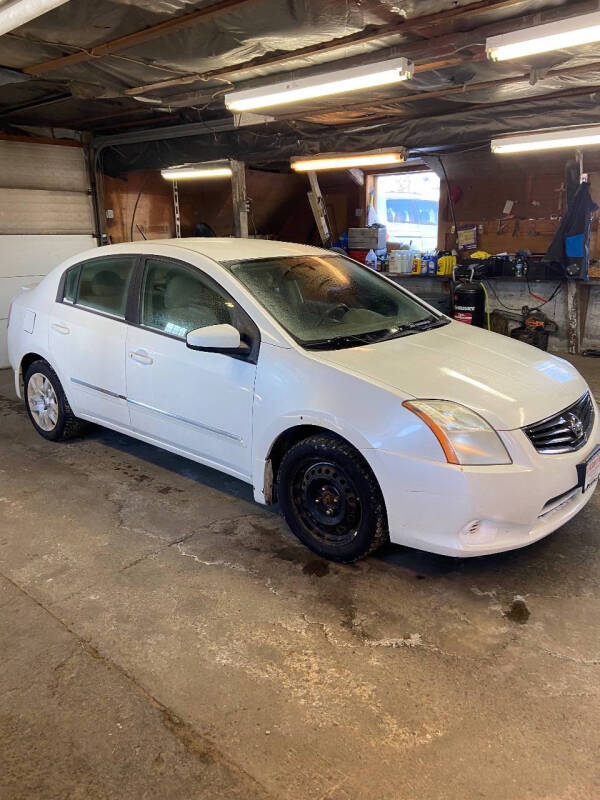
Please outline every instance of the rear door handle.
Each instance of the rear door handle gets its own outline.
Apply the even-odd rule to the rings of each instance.
[[[144,351],[133,351],[129,353],[131,359],[141,364],[146,365],[151,365],[153,362],[153,358]]]
[[[62,323],[52,323],[51,328],[59,334],[66,335],[70,333],[70,328]]]

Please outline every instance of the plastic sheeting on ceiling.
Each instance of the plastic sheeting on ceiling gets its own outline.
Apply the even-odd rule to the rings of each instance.
[[[438,145],[461,139],[459,119],[470,119],[470,138],[488,130],[487,120],[508,118],[510,103],[529,109],[529,126],[541,95],[567,90],[593,90],[600,82],[600,67],[574,74],[571,68],[600,63],[600,47],[590,46],[577,51],[557,53],[540,61],[531,83],[528,68],[522,64],[491,64],[482,58],[485,31],[500,24],[518,26],[524,14],[530,26],[537,12],[564,14],[591,10],[597,4],[564,0],[522,0],[410,32],[384,35],[384,28],[427,15],[472,5],[475,0],[248,0],[222,14],[136,46],[47,71],[42,76],[25,76],[18,71],[38,63],[83,51],[215,3],[183,0],[73,0],[0,39],[0,94],[0,122],[3,126],[38,125],[105,131],[128,130],[131,125],[204,121],[209,131],[211,119],[227,117],[221,94],[230,85],[258,85],[268,76],[321,73],[324,64],[336,62],[336,67],[407,54],[421,62],[447,56],[460,62],[418,73],[407,84],[351,97],[322,99],[317,103],[276,110],[277,121],[262,129],[216,134],[210,147],[237,151],[241,142],[260,158],[259,140],[264,153],[286,152],[305,136],[304,146],[312,153],[317,143],[327,142],[334,149],[347,149],[347,129],[353,131],[363,123],[377,141],[404,135],[415,148],[436,138]],[[116,171],[126,163],[172,163],[179,142],[180,162],[186,153],[207,149],[206,137],[199,137],[196,149],[189,140],[163,144],[162,156],[160,142],[133,148],[127,144],[105,155]],[[293,56],[293,52],[366,31],[380,32],[374,38],[331,50]],[[549,100],[543,107],[558,119],[563,109],[577,106],[577,97],[571,101]],[[148,89],[139,88],[216,71],[228,74]],[[276,64],[254,64],[254,60],[290,55]],[[502,103],[495,111],[479,109]],[[292,129],[290,122],[305,120]]]
[[[545,98],[517,101],[510,104],[510,114],[503,113],[500,106],[496,111],[472,106],[436,116],[420,116],[410,119],[397,119],[370,124],[357,124],[336,128],[308,123],[293,127],[273,123],[263,128],[247,128],[211,133],[209,124],[204,131],[200,125],[196,135],[173,139],[162,138],[149,142],[112,145],[106,144],[101,151],[101,166],[107,173],[116,175],[139,169],[153,169],[181,163],[226,158],[237,158],[256,166],[284,164],[292,157],[322,152],[350,152],[403,145],[410,149],[412,155],[421,155],[439,150],[466,149],[482,145],[488,147],[489,139],[497,135],[530,130],[536,127],[565,127],[573,124],[575,118],[581,125],[598,123],[599,91],[586,93],[570,98],[568,103]]]
[[[87,85],[86,97],[120,100],[123,108],[139,107],[139,102],[124,95],[127,90],[181,76],[234,67],[246,68],[250,60],[322,44],[372,28],[399,24],[405,20],[472,4],[473,0],[330,0],[249,0],[226,13],[119,52],[60,67],[31,80],[40,97],[44,96],[47,81],[62,83],[65,89]],[[72,0],[11,33],[0,37],[0,66],[18,69],[81,51],[150,27],[180,14],[209,7],[215,3],[157,0]],[[239,78],[246,82],[265,76],[313,67],[342,58],[373,57],[374,53],[421,43],[426,47],[430,36],[448,32],[458,32],[525,13],[565,5],[565,0],[524,0],[516,5],[506,5],[492,11],[464,17],[448,26],[437,26],[421,35],[414,34],[388,36],[334,50],[291,59],[286,62],[231,74],[227,80],[213,79],[200,83],[208,97]],[[161,99],[176,105],[181,90],[173,87],[147,94],[146,99],[160,103]],[[16,82],[0,92],[0,104],[15,105],[21,102]],[[414,86],[429,86],[424,74]],[[51,109],[45,109],[45,119],[52,115]],[[217,95],[215,105],[223,104]]]

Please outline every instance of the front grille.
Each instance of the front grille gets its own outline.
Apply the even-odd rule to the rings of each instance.
[[[575,403],[557,414],[524,429],[526,434],[538,452],[543,453],[563,453],[575,451],[581,448],[587,441],[594,423],[594,407],[589,391]]]

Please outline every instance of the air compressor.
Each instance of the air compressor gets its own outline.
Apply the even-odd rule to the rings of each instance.
[[[458,321],[478,327],[486,328],[486,297],[485,290],[479,282],[472,280],[468,282],[460,282],[455,286],[453,296],[453,318]]]

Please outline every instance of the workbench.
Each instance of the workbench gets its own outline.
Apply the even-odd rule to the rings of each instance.
[[[563,349],[570,354],[579,354],[583,347],[584,336],[588,338],[587,346],[600,347],[600,320],[598,320],[599,331],[597,337],[594,331],[586,331],[590,301],[594,289],[600,286],[600,278],[591,278],[587,280],[556,278],[558,279],[529,281],[529,286],[534,293],[549,298],[559,282],[563,285],[563,289],[556,298],[563,296],[564,300],[559,303],[554,300],[542,309],[559,327],[559,334],[552,337],[556,349]],[[430,297],[436,294],[442,297],[451,293],[452,276],[441,276],[414,274],[384,274],[418,296],[425,294]],[[510,306],[519,311],[521,306],[526,304],[533,308],[540,302],[530,295],[526,279],[508,276],[486,278],[485,283],[492,284],[500,298],[505,298],[506,305]],[[502,305],[496,301],[493,293],[489,292],[490,310],[498,309],[502,311]],[[514,298],[525,294],[521,301]]]

